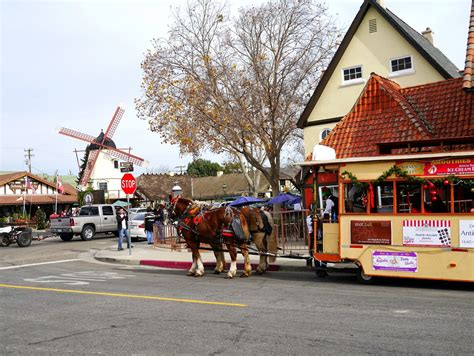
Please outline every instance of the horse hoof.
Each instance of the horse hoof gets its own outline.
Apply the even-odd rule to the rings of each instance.
[[[225,278],[228,279],[233,279],[234,276],[231,274],[227,274]]]
[[[249,274],[243,273],[240,275],[240,278],[246,278],[250,276]]]
[[[258,275],[261,275],[265,272],[262,270],[258,269],[254,272]]]
[[[192,272],[188,271],[187,274],[187,276],[195,276],[195,272]]]
[[[222,273],[218,270],[214,270],[214,274],[219,274]]]

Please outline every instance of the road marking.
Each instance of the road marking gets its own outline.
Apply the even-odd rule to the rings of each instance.
[[[189,303],[211,305],[225,306],[236,307],[248,307],[248,305],[244,304],[222,302],[198,300],[188,299],[172,298],[155,296],[139,295],[123,293],[96,292],[92,291],[73,290],[50,288],[46,288],[30,286],[15,285],[5,284],[0,284],[0,288],[21,289],[40,291],[46,291],[62,293],[70,293],[77,294],[94,295],[114,297],[141,299],[157,300],[164,301],[169,301],[183,303]]]
[[[42,283],[63,283],[69,285],[86,285],[91,284],[88,282],[105,282],[112,279],[124,279],[128,277],[134,277],[134,275],[121,275],[115,272],[108,272],[86,271],[79,271],[81,272],[67,273],[56,275],[52,275],[33,278],[22,279],[27,282]]]
[[[0,270],[4,270],[17,268],[21,268],[34,266],[51,264],[64,263],[68,262],[83,261],[80,259],[71,259],[69,260],[63,260],[47,262],[38,263],[21,265],[4,267],[0,267]]]

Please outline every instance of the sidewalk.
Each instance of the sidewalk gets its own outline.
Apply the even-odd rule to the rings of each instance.
[[[94,255],[95,259],[103,262],[133,265],[143,265],[171,269],[183,269],[187,270],[191,268],[192,260],[191,252],[186,249],[179,251],[173,251],[170,249],[159,247],[153,248],[153,245],[147,245],[146,242],[135,243],[130,256],[128,248],[118,252],[116,245],[111,246],[99,251]],[[268,271],[311,271],[311,268],[306,266],[306,259],[301,259],[277,258],[277,260],[269,265]],[[215,267],[215,258],[213,252],[204,250],[200,252],[206,270],[213,270]],[[251,255],[250,258],[253,271],[258,266],[259,260],[259,255]],[[238,270],[243,270],[243,257],[239,252],[238,257]],[[230,261],[229,253],[225,253],[228,270]]]

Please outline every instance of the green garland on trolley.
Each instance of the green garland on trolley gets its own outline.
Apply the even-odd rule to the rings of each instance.
[[[453,175],[449,175],[444,178],[431,179],[421,178],[414,176],[409,175],[406,171],[394,165],[375,180],[371,181],[371,183],[376,184],[380,184],[386,181],[390,176],[394,175],[398,177],[406,179],[408,182],[422,185],[430,182],[437,187],[445,186],[450,184],[457,185],[459,184],[468,185],[473,191],[474,187],[474,180],[470,179],[461,179],[458,177]],[[367,182],[360,182],[356,176],[350,172],[345,170],[340,174],[343,179],[349,178],[353,184],[359,186],[366,187],[370,184]]]

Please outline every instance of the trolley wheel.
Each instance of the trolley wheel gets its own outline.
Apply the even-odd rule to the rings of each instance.
[[[359,266],[356,273],[357,280],[361,283],[366,285],[373,284],[375,280],[375,277],[367,275],[364,272],[362,266]]]
[[[58,235],[60,236],[60,238],[64,241],[68,241],[72,240],[72,239],[74,235],[71,233],[62,233]]]
[[[83,229],[81,235],[81,239],[85,241],[90,241],[93,237],[95,234],[95,228],[91,225],[86,225]]]
[[[17,237],[17,242],[18,246],[23,247],[27,247],[31,245],[32,239],[32,232],[31,228],[26,228],[25,230],[20,233]]]
[[[9,246],[11,242],[9,235],[1,235],[0,238],[0,246],[5,247]]]

